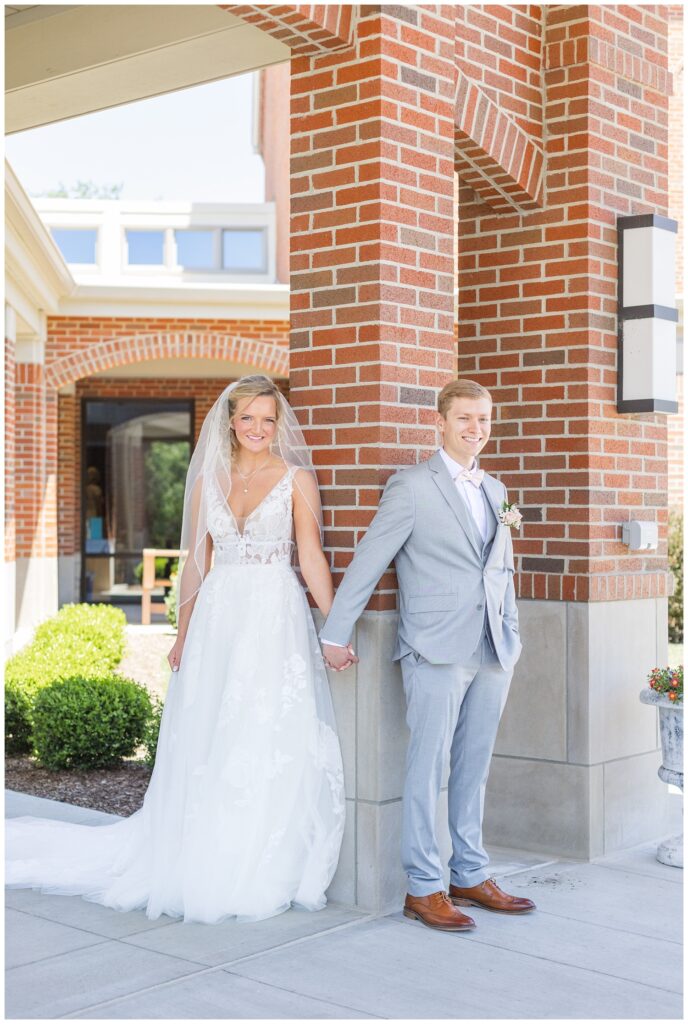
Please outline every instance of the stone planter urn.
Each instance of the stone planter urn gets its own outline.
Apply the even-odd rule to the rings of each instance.
[[[668,697],[648,687],[640,692],[640,699],[642,703],[656,706],[659,712],[660,734],[662,753],[662,763],[658,770],[659,778],[666,783],[675,785],[683,791],[683,704],[671,701]],[[664,864],[683,868],[683,837],[681,833],[661,843],[657,851],[657,859]]]

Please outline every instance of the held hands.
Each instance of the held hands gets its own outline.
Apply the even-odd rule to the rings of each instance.
[[[344,671],[352,665],[358,663],[359,659],[356,655],[351,644],[345,648],[323,643],[323,655],[326,665],[334,671]]]

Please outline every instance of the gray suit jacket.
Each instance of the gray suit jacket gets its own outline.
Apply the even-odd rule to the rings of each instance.
[[[389,479],[372,523],[360,543],[338,589],[331,611],[319,635],[332,642],[348,644],[355,624],[366,605],[379,578],[394,559],[399,585],[399,624],[394,660],[413,650],[432,664],[466,663],[478,645],[487,614],[497,655],[504,670],[514,666],[521,652],[513,578],[514,568],[511,528],[498,523],[496,514],[506,496],[505,486],[486,473],[480,488],[489,508],[487,541],[483,541],[467,502],[461,497],[439,452],[427,461],[400,471]]]

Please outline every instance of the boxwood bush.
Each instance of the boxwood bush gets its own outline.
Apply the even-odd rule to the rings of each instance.
[[[153,768],[155,764],[161,720],[164,705],[164,701],[156,696],[151,700],[151,713],[148,721],[143,739],[143,743],[145,750],[145,762],[149,767]]]
[[[177,619],[177,608],[176,604],[177,598],[177,573],[176,571],[169,576],[172,584],[168,589],[164,599],[165,609],[167,620],[175,630],[178,626]]]
[[[122,610],[108,605],[71,604],[63,606],[59,613],[39,626],[36,630],[32,646],[51,647],[56,643],[60,643],[66,635],[72,642],[80,645],[99,661],[113,669],[118,665],[124,655],[126,616]]]
[[[99,678],[110,675],[119,663],[124,653],[126,617],[121,610],[105,605],[66,605],[59,613],[39,626],[31,643],[7,661],[5,668],[5,731],[7,752],[16,754],[29,752],[31,748],[32,722],[32,709],[38,690],[53,682],[76,676]]]
[[[100,679],[85,676],[76,676],[50,683],[37,692],[33,706],[33,744],[39,764],[50,769],[111,767],[120,763],[122,758],[133,754],[144,738],[152,710],[149,694],[142,684],[114,674]]]
[[[5,749],[8,754],[20,754],[28,752],[31,748],[32,727],[31,722],[31,698],[25,689],[14,681],[7,680],[5,686]]]

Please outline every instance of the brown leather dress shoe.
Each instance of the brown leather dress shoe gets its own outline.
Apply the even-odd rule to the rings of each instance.
[[[475,928],[475,921],[455,908],[445,891],[439,891],[424,897],[415,897],[407,894],[403,912],[405,917],[418,920],[430,928],[449,931],[460,931],[471,930]]]
[[[480,884],[472,887],[462,888],[450,884],[449,893],[449,898],[454,905],[468,905],[477,906],[495,912],[509,914],[524,914],[537,908],[534,902],[527,898],[515,897],[504,892],[498,887],[494,878],[490,878]]]

